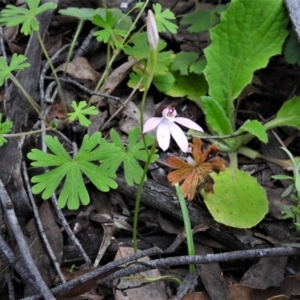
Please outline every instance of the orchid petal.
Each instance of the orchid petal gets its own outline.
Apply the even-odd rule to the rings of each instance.
[[[169,123],[169,127],[170,127],[171,134],[173,138],[176,142],[177,144],[183,152],[187,152],[188,150],[188,142],[186,137],[184,133],[180,127],[174,123]]]
[[[150,131],[156,128],[163,119],[164,118],[155,117],[151,117],[153,118],[149,118],[144,124],[143,129],[143,133]]]
[[[199,131],[203,132],[203,130],[199,125],[192,121],[186,118],[178,117],[174,119],[174,122],[178,123],[188,128]]]
[[[170,141],[170,124],[175,125],[167,120],[162,120],[159,124],[157,128],[156,137],[157,137],[157,141],[161,149],[164,151],[169,147]]]

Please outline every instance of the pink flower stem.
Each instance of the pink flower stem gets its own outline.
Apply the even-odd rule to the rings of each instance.
[[[137,253],[138,246],[137,243],[137,231],[138,215],[140,203],[141,195],[144,181],[145,181],[146,176],[151,159],[152,156],[154,152],[158,145],[157,140],[152,144],[146,163],[144,167],[143,173],[138,187],[137,194],[135,201],[134,217],[133,222],[133,241],[134,253]]]

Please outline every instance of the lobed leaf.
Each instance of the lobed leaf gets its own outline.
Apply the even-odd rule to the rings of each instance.
[[[68,115],[71,121],[78,119],[80,124],[83,126],[88,127],[91,123],[91,121],[84,115],[97,115],[98,113],[98,111],[95,106],[91,106],[87,107],[87,105],[88,105],[86,101],[80,101],[77,105],[76,101],[72,101],[71,107],[72,106],[74,110],[74,112],[68,113]]]
[[[15,53],[12,56],[9,66],[7,63],[4,57],[1,56],[0,59],[0,85],[1,87],[4,83],[9,77],[11,72],[21,70],[30,66],[30,64],[25,62],[27,60],[26,56],[22,55],[19,55]]]
[[[163,12],[161,4],[157,3],[158,4],[153,4],[153,9],[157,27],[158,32],[164,32],[168,31],[173,34],[176,34],[177,32],[177,25],[169,21],[170,20],[174,20],[175,18],[174,14],[169,9],[165,9]]]
[[[32,31],[37,31],[39,28],[39,23],[35,17],[48,10],[54,10],[58,6],[54,3],[48,2],[38,7],[40,0],[24,0],[28,6],[28,8],[19,7],[12,5],[8,5],[1,11],[0,18],[0,26],[5,26],[10,27],[23,24],[20,31],[25,35],[28,35],[32,33]]]
[[[82,173],[101,191],[107,191],[111,188],[117,188],[117,183],[112,179],[116,177],[115,172],[106,169],[90,162],[99,159],[101,151],[97,147],[102,135],[98,132],[90,136],[86,135],[84,136],[81,147],[73,160],[69,155],[56,137],[46,136],[45,141],[48,147],[53,153],[45,153],[38,149],[34,149],[26,156],[33,161],[30,165],[42,167],[57,167],[43,174],[32,177],[31,181],[36,184],[31,188],[34,194],[42,193],[42,197],[45,201],[53,194],[59,185],[63,182],[62,190],[58,198],[58,205],[62,208],[66,206],[70,209],[77,209],[80,204],[87,205],[90,201],[89,195],[86,189]]]
[[[207,61],[207,66],[204,72],[209,85],[209,95],[218,102],[228,116],[232,115],[233,108],[231,102],[235,100],[246,85],[250,83],[255,70],[262,68],[266,66],[270,57],[281,53],[283,43],[288,33],[286,27],[288,20],[286,12],[282,0],[232,0],[228,10],[222,14],[220,24],[211,30],[211,45],[204,50]]]
[[[100,159],[102,163],[102,167],[104,167],[114,172],[118,169],[121,164],[123,164],[124,173],[125,179],[128,185],[131,186],[135,183],[140,183],[141,177],[142,179],[143,169],[136,160],[146,161],[148,157],[147,152],[144,147],[144,144],[140,137],[141,137],[141,132],[139,126],[129,132],[128,139],[128,146],[124,148],[124,145],[118,133],[114,130],[111,131],[110,136],[114,146],[114,149],[112,149],[112,145],[103,139],[100,142],[101,147],[100,147],[102,155]],[[145,136],[146,148],[153,144],[155,138],[151,136]],[[158,154],[153,154],[151,158],[151,162],[154,162],[158,158]]]

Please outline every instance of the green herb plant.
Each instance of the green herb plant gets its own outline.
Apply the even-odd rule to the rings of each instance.
[[[276,175],[272,176],[273,179],[280,180],[292,180],[292,182],[282,195],[282,197],[290,196],[295,202],[295,204],[286,206],[283,207],[283,219],[292,219],[294,223],[293,224],[296,230],[300,232],[300,161],[295,159],[291,152],[287,148],[283,147],[281,149],[285,151],[289,158],[292,163],[293,169],[293,176],[283,175]]]
[[[238,152],[252,158],[254,156],[252,150],[246,146],[254,137],[264,143],[268,142],[267,130],[280,126],[292,126],[300,129],[299,117],[295,113],[299,111],[300,101],[294,98],[286,102],[279,111],[274,119],[263,124],[256,120],[248,120],[238,128],[236,128],[235,115],[235,101],[244,89],[251,81],[255,71],[266,66],[271,57],[281,53],[283,44],[288,34],[287,28],[288,20],[282,0],[268,0],[268,5],[264,2],[257,0],[250,1],[244,0],[232,0],[227,10],[222,13],[220,24],[210,30],[211,45],[204,50],[207,64],[203,72],[208,85],[208,96],[202,96],[200,101],[195,101],[203,111],[206,117],[206,122],[212,135],[231,137],[220,140],[211,140],[218,146],[221,151],[228,152],[230,159],[230,167],[219,175],[211,174],[215,182],[214,189],[214,194],[207,195],[201,193],[210,212],[216,221],[233,227],[244,228],[252,227],[261,221],[268,211],[268,202],[264,190],[256,180],[248,174],[238,169],[237,162]]]

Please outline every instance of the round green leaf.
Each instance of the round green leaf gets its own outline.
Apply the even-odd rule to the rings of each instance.
[[[218,222],[232,227],[241,228],[250,228],[258,224],[264,217],[268,211],[268,202],[265,191],[258,183],[255,178],[244,172],[239,170],[234,170],[228,169],[224,172],[222,172],[218,175],[214,173],[211,175],[215,181],[214,188],[214,194],[206,195],[202,191],[202,195],[207,206],[214,219]]]

